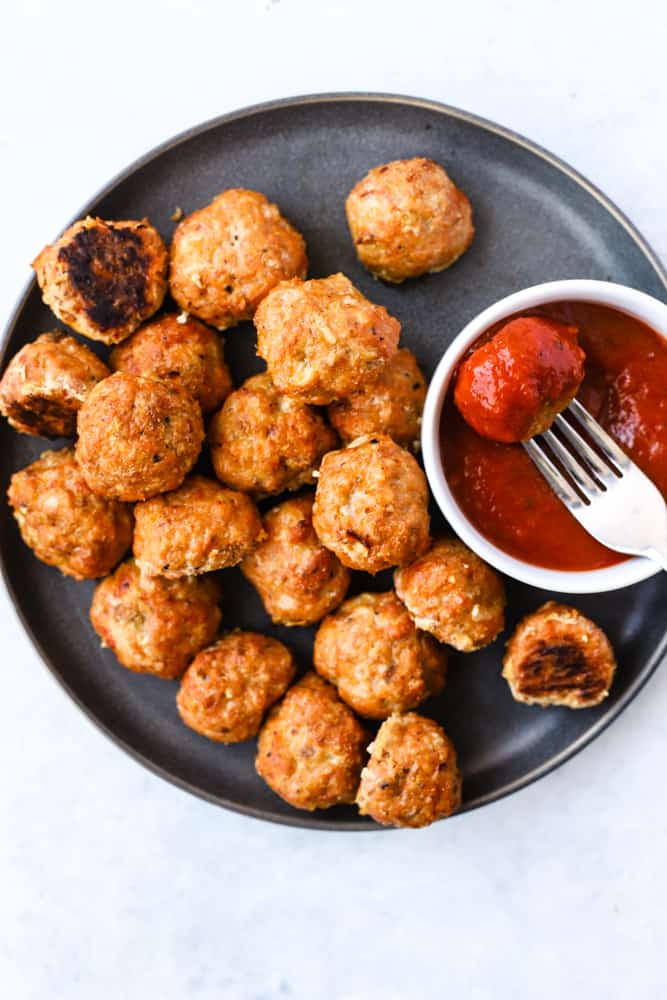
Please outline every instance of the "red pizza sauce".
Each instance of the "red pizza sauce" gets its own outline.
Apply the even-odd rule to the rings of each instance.
[[[584,530],[550,490],[520,444],[501,444],[482,437],[466,424],[455,407],[450,392],[441,417],[441,454],[447,479],[457,502],[474,526],[493,543],[512,556],[543,567],[571,571],[592,570],[612,565],[628,558],[603,547]],[[521,316],[541,316],[579,329],[578,341],[586,354],[585,377],[577,397],[667,497],[667,342],[642,322],[612,308],[590,303],[562,302],[523,312]],[[486,342],[513,317],[509,317],[486,332],[474,347]]]

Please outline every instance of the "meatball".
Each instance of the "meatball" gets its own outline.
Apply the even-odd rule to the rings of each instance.
[[[316,635],[313,655],[315,669],[323,677],[335,685],[341,698],[363,717],[379,719],[414,708],[429,696],[440,693],[445,686],[447,654],[431,636],[417,629],[404,606],[392,591],[385,593],[364,593],[348,600],[322,623]]]
[[[596,706],[607,697],[615,673],[616,665],[613,650],[604,632],[575,608],[549,601],[522,620],[508,642],[503,663],[503,675],[509,684],[513,697],[520,702],[544,706],[561,705],[575,709]]]
[[[272,709],[260,733],[255,769],[273,791],[294,807],[311,811],[354,801],[365,756],[366,733],[351,711],[337,696],[335,689],[311,671],[290,689],[280,703]]]
[[[345,204],[349,227],[360,262],[377,277],[395,284],[429,272],[441,271],[455,262],[471,244],[474,234],[471,205],[465,194],[457,188],[441,166],[430,159],[418,157],[411,159],[394,161],[371,170],[351,191]]]
[[[218,478],[227,485],[250,493],[257,498],[292,490],[313,481],[313,471],[319,466],[322,456],[338,444],[337,437],[321,415],[313,408],[279,393],[266,372],[248,379],[228,397],[220,411],[211,418],[208,435],[213,465]]]
[[[257,735],[264,715],[268,708],[284,694],[294,677],[296,669],[292,655],[288,649],[276,639],[253,632],[233,631],[197,655],[184,674],[177,697],[177,707],[183,722],[202,735],[217,742],[228,743],[241,742]]]
[[[397,443],[418,450],[419,445],[421,418],[426,392],[426,383],[413,354],[404,348],[398,351],[380,371],[379,376],[372,382],[359,389],[347,398],[331,404],[328,409],[329,420],[345,444],[365,434],[382,433],[389,435]]]
[[[143,576],[133,559],[120,564],[113,574],[99,583],[95,589],[90,614],[91,623],[105,646],[111,648],[121,664],[132,671],[153,674],[166,679],[178,677],[196,654],[213,640],[221,621],[219,584],[214,577],[169,579]]]
[[[132,513],[128,505],[98,497],[89,489],[76,462],[73,449],[67,448],[59,451],[45,451],[37,461],[12,475],[8,495],[23,540],[41,561],[56,567],[64,574],[79,580],[96,578],[106,575],[118,563],[130,546],[132,538]]]
[[[350,394],[378,375],[382,367],[396,353],[401,324],[382,307],[367,300],[342,273],[324,279],[305,281],[295,280],[283,282],[266,297],[256,312],[257,352],[266,362],[269,372],[278,390],[306,403],[325,405]]]
[[[117,344],[132,333],[161,306],[167,289],[168,252],[161,236],[147,221],[104,221],[97,218],[88,217],[71,225],[56,242],[44,248],[34,261],[33,266],[44,301],[61,321],[84,336],[108,344]]]
[[[333,553],[320,544],[312,524],[312,496],[287,499],[264,516],[266,537],[241,564],[241,570],[257,589],[267,612],[275,623],[290,626],[304,626],[314,624],[339,605],[345,596],[350,583],[350,574]]]
[[[77,412],[91,389],[110,374],[109,369],[92,351],[74,338],[59,331],[43,333],[34,341],[24,346],[11,360],[0,382],[0,410],[14,429],[20,432],[47,437],[73,436],[76,431]]]
[[[202,323],[185,315],[167,314],[145,325],[123,344],[112,351],[110,361],[114,370],[157,378],[180,386],[198,401],[204,413],[211,412],[219,407],[233,388],[229,370],[224,361],[222,339]]]
[[[221,193],[208,205],[185,218],[176,229],[171,247],[170,290],[175,301],[185,310],[221,330],[251,318],[260,302],[280,281],[294,277],[305,277],[308,266],[305,243],[301,235],[261,193],[243,189],[230,189]]]
[[[181,577],[211,572],[235,565],[251,551],[264,534],[261,518],[253,501],[244,494],[222,487],[218,483],[200,476],[191,476],[175,491],[159,495],[136,505],[133,552],[141,572],[149,576]]]
[[[370,748],[370,759],[363,770],[356,800],[361,814],[370,816],[379,823],[399,827],[424,827],[455,812],[461,804],[461,777],[457,764],[456,751],[451,741],[438,724],[415,713],[393,715],[382,724]]]
[[[197,459],[204,434],[202,416],[198,404],[182,389],[159,380],[122,373],[116,373],[96,386],[86,399],[78,415],[78,440],[76,446],[76,456],[89,487],[101,496],[128,501],[139,501],[178,487]]]
[[[394,575],[394,583],[398,596],[408,609],[418,627],[432,634],[439,640],[463,652],[471,652],[490,644],[504,628],[504,609],[506,602],[503,584],[498,574],[458,539],[449,538],[436,541],[428,552],[409,565],[397,570]]]
[[[557,414],[565,408],[575,396],[583,379],[585,355],[577,343],[577,328],[539,317],[520,317],[507,323],[488,341],[475,349],[463,362],[459,370],[454,391],[454,400],[465,421],[481,436],[500,442],[508,443],[526,440],[547,430]]]
[[[331,452],[325,456],[320,469],[313,512],[313,523],[320,541],[338,556],[344,566],[373,574],[392,566],[408,563],[423,553],[429,546],[428,490],[424,474],[414,458],[386,435],[361,437],[342,450]]]

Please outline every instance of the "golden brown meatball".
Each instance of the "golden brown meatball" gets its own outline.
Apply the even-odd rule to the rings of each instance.
[[[416,628],[408,612],[392,590],[385,593],[365,593],[347,600],[337,611],[326,618],[316,634],[313,657],[316,671],[337,687],[340,697],[362,716],[375,719],[384,719],[395,712],[403,712],[414,708],[428,697],[441,692],[445,685],[447,654],[432,637]]]
[[[508,642],[503,663],[503,675],[508,682],[514,698],[524,703],[544,706],[561,705],[571,708],[587,708],[597,705],[607,697],[615,673],[616,665],[613,650],[604,632],[575,608],[550,601],[523,619]]]
[[[345,444],[363,435],[378,433],[387,434],[397,443],[417,451],[419,447],[421,418],[426,394],[426,383],[413,354],[405,348],[398,351],[381,370],[378,377],[349,396],[330,405],[328,409],[329,420]]]
[[[253,501],[243,493],[223,488],[216,482],[200,476],[190,476],[178,489],[152,498],[136,505],[133,552],[141,572],[147,575],[174,578],[211,572],[236,565],[264,536],[261,518]]]
[[[196,654],[213,640],[221,620],[219,584],[214,577],[169,579],[143,576],[133,560],[128,560],[119,566],[113,574],[99,583],[94,593],[90,614],[91,623],[105,646],[111,648],[122,665],[135,672],[148,673],[167,679],[178,677]]]
[[[430,272],[438,272],[452,265],[471,244],[474,234],[471,205],[465,194],[455,186],[443,168],[432,160],[419,157],[407,160],[398,160],[372,169],[351,191],[345,204],[349,227],[361,263],[378,278],[395,283]]]
[[[74,338],[58,331],[41,334],[35,341],[24,346],[11,360],[0,382],[0,410],[13,428],[20,432],[47,437],[74,436],[76,429],[77,412],[91,389],[110,374],[109,369],[92,351]]]
[[[33,266],[44,301],[60,320],[82,335],[107,344],[118,344],[132,333],[161,306],[167,289],[168,252],[157,230],[146,221],[104,221],[97,218],[88,217],[71,225],[56,242],[44,248],[34,261]]]
[[[258,733],[263,717],[268,708],[284,694],[294,677],[296,668],[291,652],[276,639],[253,632],[233,631],[197,655],[183,676],[177,698],[177,707],[183,722],[202,735],[221,743],[235,743],[249,739]]]
[[[266,538],[241,563],[241,570],[257,589],[267,612],[275,623],[291,626],[313,625],[340,604],[349,588],[350,574],[333,553],[320,544],[312,524],[312,496],[287,499],[264,516]]]
[[[335,689],[311,671],[289,690],[281,702],[272,710],[259,735],[256,770],[273,791],[294,807],[311,811],[354,801],[365,756],[366,733],[351,711],[337,696]]]
[[[128,501],[145,500],[152,496],[178,487],[197,459],[204,434],[200,406],[182,389],[155,379],[136,376],[119,372],[98,384],[88,396],[79,412],[76,456],[89,487],[101,496]]]
[[[253,317],[255,310],[266,294],[282,280],[294,277],[305,277],[308,266],[305,243],[301,235],[261,193],[243,189],[229,189],[218,195],[209,205],[185,218],[176,229],[171,247],[170,290],[175,301],[185,310],[221,330]]]
[[[397,595],[408,609],[418,627],[434,635],[438,640],[464,652],[474,651],[491,643],[504,627],[504,609],[506,602],[503,584],[497,573],[455,537],[435,541],[430,550],[412,563],[397,570],[393,576]]]
[[[45,451],[37,461],[12,475],[7,495],[23,539],[40,560],[59,569],[64,574],[80,580],[104,576],[117,564],[130,546],[132,538],[132,513],[128,505],[99,497],[90,491],[75,460],[73,449],[68,448],[58,451]]]
[[[233,389],[230,372],[224,361],[222,339],[202,323],[184,315],[168,314],[146,324],[124,343],[113,350],[109,359],[113,369],[136,375],[151,376],[180,386],[198,401],[204,413],[211,412],[219,407]]]
[[[313,408],[279,393],[266,372],[248,379],[228,397],[222,408],[210,421],[208,435],[212,460],[217,477],[224,483],[259,498],[297,488],[313,481],[313,471],[319,466],[322,456],[337,445],[338,438],[321,415]]]
[[[319,473],[313,515],[314,527],[321,542],[338,556],[344,566],[374,574],[384,569],[409,562],[424,552],[429,544],[428,490],[425,477],[415,458],[385,435],[363,436],[342,450],[330,452],[324,457]]]
[[[455,812],[461,804],[461,777],[457,764],[456,751],[451,741],[438,724],[415,713],[393,715],[383,723],[369,749],[371,756],[362,774],[356,801],[361,815],[369,815],[378,823],[399,827],[424,827]]]
[[[257,333],[257,353],[266,361],[269,372],[278,390],[306,403],[324,405],[347,396],[378,375],[384,364],[396,353],[401,324],[382,307],[367,300],[342,273],[324,279],[304,281],[295,280],[283,282],[264,299],[254,316]]]

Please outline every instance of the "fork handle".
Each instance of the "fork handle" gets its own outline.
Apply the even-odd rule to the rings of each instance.
[[[644,553],[647,557],[657,562],[662,566],[663,570],[667,571],[667,541],[661,545],[653,546]]]

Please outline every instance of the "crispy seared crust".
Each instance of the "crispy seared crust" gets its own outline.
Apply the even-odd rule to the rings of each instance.
[[[388,282],[396,283],[430,272],[441,271],[455,262],[471,244],[474,234],[471,205],[466,195],[455,186],[443,168],[432,160],[418,157],[411,159],[394,161],[371,170],[351,191],[346,202],[346,213],[351,234],[361,263],[376,276]]]
[[[170,290],[175,301],[185,310],[221,330],[253,317],[259,303],[280,281],[294,277],[305,278],[308,265],[305,242],[300,234],[261,193],[244,189],[229,189],[218,195],[209,205],[185,218],[176,229],[171,247]]]
[[[383,723],[369,749],[371,756],[362,773],[356,801],[361,815],[369,815],[381,824],[402,827],[423,827],[450,815],[459,808],[461,800],[461,777],[453,744],[438,724],[415,713],[393,715]]]
[[[550,601],[523,619],[508,642],[503,663],[503,675],[508,682],[515,699],[524,703],[544,706],[561,705],[571,708],[585,708],[595,706],[607,697],[615,673],[616,665],[613,650],[604,632],[575,608]]]
[[[302,626],[314,624],[339,605],[345,596],[350,583],[350,573],[339,561],[336,556],[320,543],[312,524],[313,496],[304,496],[286,500],[268,512],[263,519],[266,537],[241,564],[241,570],[256,588],[273,622],[289,626]]]
[[[167,314],[146,324],[121,345],[115,348],[109,357],[112,369],[136,375],[150,376],[180,386],[198,401],[205,414],[218,408],[233,389],[230,372],[224,361],[222,338],[199,321],[185,315]]]
[[[338,444],[337,436],[314,408],[279,393],[266,372],[248,379],[228,397],[220,411],[213,416],[209,425],[208,436],[216,476],[226,485],[249,493],[257,499],[313,483],[313,471],[319,466],[322,456]]]
[[[13,474],[7,494],[24,541],[41,561],[56,567],[64,574],[80,580],[102,577],[110,572],[123,556],[131,544],[133,519],[129,505],[99,497],[90,491],[75,460],[73,448],[57,451],[45,451],[36,462]]]
[[[503,584],[498,574],[458,539],[452,537],[435,541],[430,549],[414,562],[397,570],[393,576],[397,594],[409,610],[417,626],[460,651],[469,652],[482,648],[492,642],[504,628],[504,609],[506,602]]]
[[[294,807],[311,811],[354,801],[365,756],[366,733],[349,708],[338,697],[334,688],[311,671],[291,688],[280,703],[272,709],[260,733],[256,761],[256,771],[277,794]]]
[[[152,576],[161,575],[170,578],[208,573],[238,564],[264,536],[261,518],[253,501],[245,494],[224,488],[216,482],[201,476],[191,476],[176,490],[152,498],[135,506],[135,528],[133,550],[136,561],[142,573]]]
[[[88,217],[71,225],[56,242],[44,248],[32,264],[45,302],[60,320],[84,336],[109,344],[119,343],[132,333],[161,306],[167,287],[168,252],[160,235],[146,220],[106,221],[96,218]]]
[[[328,407],[329,420],[345,444],[363,435],[378,433],[388,434],[397,443],[417,451],[419,447],[421,419],[426,393],[426,383],[413,354],[403,347],[390,359],[373,382],[361,388],[345,399],[337,401]]]
[[[111,373],[106,365],[87,347],[61,331],[43,333],[34,341],[26,345],[12,358],[0,382],[0,410],[14,429],[20,432],[47,437],[73,436],[76,430],[77,413],[87,395],[98,382],[106,378]]]
[[[152,674],[167,679],[178,677],[196,654],[213,640],[221,620],[219,584],[213,576],[173,579],[142,576],[134,561],[130,559],[120,565],[113,574],[102,581],[95,590],[90,613],[91,622],[103,645],[112,649],[121,664],[132,671]]]
[[[257,352],[265,361],[277,390],[306,403],[324,405],[349,395],[376,377],[386,362],[396,353],[401,324],[381,306],[371,302],[360,293],[345,275],[339,273],[323,279],[306,281],[294,280],[282,282],[262,302],[256,313]]]
[[[425,477],[414,457],[384,434],[363,436],[342,450],[330,452],[324,457],[320,470],[313,513],[313,524],[321,542],[338,556],[343,565],[374,574],[389,567],[408,563],[423,553],[429,544],[428,490]]]
[[[316,671],[337,687],[340,697],[362,716],[379,719],[414,708],[428,697],[441,692],[445,685],[447,652],[430,636],[416,628],[406,609],[392,590],[384,593],[364,593],[348,600],[322,623],[315,637],[313,660]]]
[[[177,697],[177,705],[182,721],[191,728],[212,740],[224,743],[236,743],[256,736],[266,710],[284,694],[294,677],[296,668],[291,652],[276,639],[253,632],[233,631],[197,655],[184,674]]]
[[[145,500],[159,493],[177,488],[196,461],[200,451],[204,433],[200,406],[182,389],[159,380],[118,372],[96,386],[86,399],[78,415],[78,440],[76,446],[76,456],[89,487],[101,496],[128,501]]]

